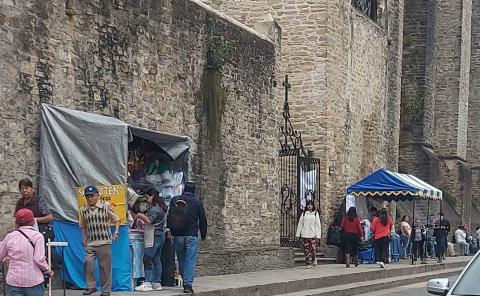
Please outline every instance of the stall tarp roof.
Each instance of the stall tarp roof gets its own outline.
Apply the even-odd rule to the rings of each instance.
[[[130,125],[129,129],[132,135],[151,141],[161,148],[166,153],[174,160],[176,159],[186,151],[190,148],[190,137],[171,135],[172,134],[163,133],[143,128]]]
[[[357,183],[347,188],[347,194],[352,194],[356,196],[378,196],[385,200],[411,200],[414,198],[418,198],[436,200],[442,200],[442,191],[412,175],[397,173],[381,168]]]

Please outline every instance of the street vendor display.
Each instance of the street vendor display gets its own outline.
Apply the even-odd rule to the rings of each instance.
[[[130,252],[128,209],[136,202],[130,193],[127,201],[127,192],[132,188],[140,197],[147,186],[152,186],[163,191],[170,196],[183,188],[184,172],[188,172],[187,165],[190,138],[172,135],[130,125],[116,118],[49,105],[41,104],[41,113],[40,164],[39,194],[43,196],[51,209],[54,217],[53,226],[56,241],[68,242],[68,246],[64,251],[64,279],[76,288],[86,288],[84,269],[84,248],[78,223],[79,209],[85,201],[81,193],[84,187],[89,184],[95,185],[98,189],[101,199],[110,202],[121,221],[117,240],[112,244],[112,291],[132,291],[132,260]],[[132,174],[143,173],[137,169],[144,164],[145,179]],[[142,181],[135,184],[128,183],[136,180]],[[141,153],[142,157],[132,157]],[[98,269],[95,273],[98,281]],[[132,160],[139,162],[132,165]]]
[[[389,202],[394,201],[412,201],[412,207],[413,217],[415,218],[416,203],[420,200],[427,200],[427,224],[432,221],[428,221],[430,214],[430,205],[431,201],[439,201],[441,208],[442,195],[442,191],[435,187],[412,175],[397,173],[382,168],[363,179],[347,188],[347,194],[357,197],[369,197]],[[420,227],[414,223],[412,228]],[[412,254],[411,262],[414,263]]]

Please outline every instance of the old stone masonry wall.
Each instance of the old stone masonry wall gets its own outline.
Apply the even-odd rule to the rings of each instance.
[[[19,178],[30,177],[37,183],[39,170],[40,104],[45,103],[117,117],[129,123],[159,131],[188,136],[193,140],[190,165],[191,172],[200,185],[200,192],[206,205],[209,225],[209,239],[201,245],[199,274],[223,273],[289,266],[294,262],[282,254],[279,245],[276,162],[277,146],[276,101],[272,94],[272,77],[275,72],[275,46],[271,41],[234,21],[221,16],[196,0],[158,0],[136,1],[112,0],[67,1],[59,0],[2,0],[0,4],[0,188],[2,221],[0,229],[3,234],[11,227],[12,213],[18,194],[17,186]]]
[[[378,19],[374,21],[354,7],[351,0],[318,0],[314,1],[296,0],[203,0],[213,7],[252,27],[256,27],[271,18],[281,27],[281,56],[276,77],[288,74],[292,86],[289,96],[293,126],[302,133],[304,144],[320,161],[320,193],[323,229],[329,226],[345,197],[345,188],[381,167],[397,170],[400,104],[403,14],[403,1],[379,1]]]

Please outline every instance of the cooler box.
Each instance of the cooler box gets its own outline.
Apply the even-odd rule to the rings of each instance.
[[[358,255],[359,257],[359,261],[363,262],[361,263],[373,264],[375,260],[374,259],[374,251],[373,247],[371,247],[366,250],[362,251],[359,251]]]

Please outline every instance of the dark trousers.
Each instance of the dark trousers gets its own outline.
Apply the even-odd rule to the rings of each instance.
[[[390,239],[390,237],[386,236],[379,239],[376,239],[374,249],[375,247],[375,258],[376,262],[380,262],[387,263],[388,261],[388,254]]]
[[[162,269],[161,282],[162,286],[175,286],[175,273],[176,269],[175,260],[175,246],[173,240],[166,237],[165,242],[163,246],[161,257]]]
[[[425,241],[423,240],[419,241],[413,241],[412,246],[412,250],[414,258],[414,260],[418,260],[416,259],[419,258],[423,261],[425,258]]]

